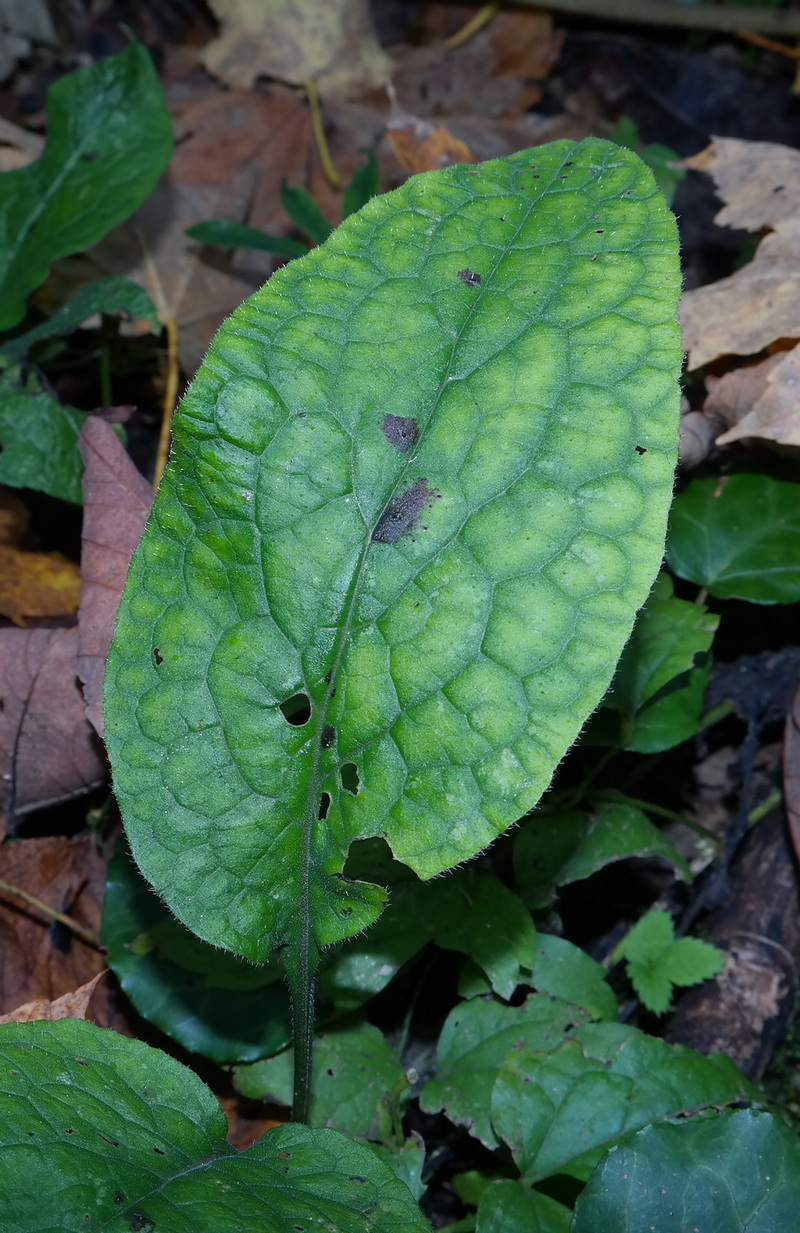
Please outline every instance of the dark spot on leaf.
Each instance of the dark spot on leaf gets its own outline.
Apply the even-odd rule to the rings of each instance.
[[[74,1061],[78,1064],[83,1066],[87,1066],[89,1064],[83,1059],[75,1056]]]
[[[291,1153],[287,1152],[282,1152],[278,1154],[278,1159],[283,1160],[290,1158]]]
[[[373,542],[393,544],[405,533],[413,530],[420,513],[439,494],[429,487],[427,479],[419,478],[410,489],[390,501],[377,523],[372,535]]]
[[[91,1216],[88,1212],[83,1215],[83,1221],[86,1226],[90,1225],[91,1221]]]
[[[327,1068],[326,1073],[329,1077],[333,1077],[335,1076],[335,1072],[334,1068],[330,1067],[332,1068]]]
[[[457,276],[467,287],[476,287],[481,285],[482,280],[480,274],[466,268],[458,272]]]
[[[340,769],[340,780],[343,789],[353,795],[358,795],[361,785],[358,770],[355,764],[351,762],[347,762],[342,765]]]
[[[305,693],[297,693],[280,704],[280,709],[288,723],[294,726],[302,726],[308,723],[311,715],[310,700]]]
[[[387,441],[403,453],[408,453],[416,443],[419,433],[417,420],[412,417],[407,417],[390,414],[385,414],[382,426],[382,431]]]
[[[155,1222],[144,1211],[138,1210],[127,1214],[126,1219],[131,1233],[152,1233],[156,1228]]]
[[[67,1128],[66,1130],[65,1128],[65,1133],[70,1135],[76,1133],[74,1129],[72,1128]]]
[[[332,676],[332,670],[329,670],[324,677],[324,681],[327,685],[331,682]]]
[[[96,161],[98,156],[96,152],[86,152],[81,155],[83,160],[89,163],[92,163]]]
[[[159,666],[163,663],[163,656],[159,648],[154,648],[153,653],[153,658],[156,665]]]
[[[163,1150],[157,1147],[153,1148],[154,1153],[163,1156],[166,1154]]]
[[[337,735],[336,728],[331,725],[327,725],[323,730],[320,740],[322,748],[326,750],[330,749],[335,743]]]
[[[26,1132],[28,1137],[35,1137],[35,1132],[28,1130],[30,1131]]]
[[[602,229],[596,229],[595,234],[602,234],[606,233],[604,228]]]
[[[350,918],[353,914],[353,908],[341,908],[339,912],[340,916],[345,919]]]
[[[635,446],[636,454],[642,455],[647,452],[646,448],[639,445]]]
[[[318,817],[319,820],[324,820],[327,818],[331,803],[331,797],[329,793],[323,792],[321,795]]]
[[[124,1202],[124,1195],[120,1192],[114,1193],[113,1200],[114,1204],[119,1205]]]

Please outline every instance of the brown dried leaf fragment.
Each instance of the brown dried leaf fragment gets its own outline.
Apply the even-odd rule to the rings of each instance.
[[[726,203],[714,220],[719,226],[756,231],[800,214],[800,151],[777,143],[747,141],[738,139],[715,137],[709,146],[698,154],[683,161],[682,165],[688,169],[706,171],[713,177],[719,197]]]
[[[796,347],[787,353],[771,357],[758,368],[766,372],[763,392],[734,426],[717,438],[717,444],[724,445],[741,439],[754,437],[768,440],[783,446],[800,447],[800,347]]]
[[[53,1021],[66,1018],[85,1019],[88,1005],[97,984],[106,973],[106,968],[79,988],[52,1000],[38,998],[23,1004],[10,1013],[0,1016],[0,1024],[16,1022],[30,1022],[38,1020]]]

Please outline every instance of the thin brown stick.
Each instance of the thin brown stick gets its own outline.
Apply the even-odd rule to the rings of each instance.
[[[168,315],[164,323],[167,337],[167,348],[168,366],[165,392],[163,401],[162,420],[154,473],[154,488],[158,488],[168,460],[171,438],[172,417],[177,403],[179,382],[178,331],[174,316]]]
[[[497,2],[484,4],[472,17],[451,36],[444,41],[445,48],[451,50],[461,45],[467,41],[488,24],[495,15],[500,7]]]
[[[308,99],[313,134],[324,173],[331,185],[335,188],[341,187],[341,179],[333,164],[324,131],[318,93],[315,83],[310,79],[306,79],[301,83]]]
[[[703,3],[685,4],[675,0],[514,0],[514,7],[527,7],[587,16],[598,19],[630,23],[737,32],[743,30],[751,30],[790,38],[800,36],[800,12]]]
[[[14,896],[22,900],[46,916],[62,924],[88,945],[98,950],[101,948],[98,936],[91,930],[81,925],[68,916],[57,911],[22,889],[0,880],[0,891]]]
[[[750,30],[737,30],[736,36],[761,48],[794,60],[800,60],[800,48],[787,45]]]

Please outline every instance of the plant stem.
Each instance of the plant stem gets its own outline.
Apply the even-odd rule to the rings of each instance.
[[[310,78],[303,81],[302,85],[308,100],[313,134],[324,173],[330,184],[335,188],[341,187],[341,178],[333,165],[324,130],[320,107],[318,94],[315,82]]]
[[[309,1124],[311,1094],[313,1033],[314,1029],[314,975],[316,965],[312,963],[309,940],[302,942],[303,924],[308,922],[309,913],[301,909],[301,935],[287,951],[284,960],[293,1005],[293,1035],[294,1077],[292,1121]]]
[[[52,908],[44,902],[25,891],[4,881],[0,881],[0,891],[7,893],[19,898],[45,915],[65,926],[73,933],[87,944],[96,949],[100,949],[99,939],[95,933],[81,925],[68,916]]]

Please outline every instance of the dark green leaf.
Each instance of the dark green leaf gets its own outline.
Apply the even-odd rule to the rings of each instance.
[[[0,367],[0,482],[15,487],[33,488],[65,500],[80,504],[82,500],[81,481],[83,467],[77,447],[77,441],[86,418],[85,413],[61,404],[41,387],[33,374],[25,378],[19,369]]]
[[[685,881],[691,881],[691,874],[686,862],[673,845],[650,821],[640,808],[624,802],[601,802],[596,805],[591,826],[583,840],[556,875],[557,884],[562,885],[589,877],[608,864],[633,856],[646,857],[658,856],[673,865],[678,876]]]
[[[367,161],[364,166],[355,168],[350,186],[345,191],[342,204],[342,216],[343,220],[359,210],[373,197],[378,195],[380,190],[380,168],[373,150],[366,150]]]
[[[710,668],[709,652],[719,621],[718,615],[708,613],[705,607],[674,598],[672,581],[666,573],[661,573],[646,604],[640,613],[617,669],[611,690],[602,707],[621,710],[625,721],[625,747],[638,752],[652,753],[668,749],[692,736],[698,730]]]
[[[420,1103],[424,1111],[435,1112],[442,1108],[451,1120],[466,1127],[489,1148],[497,1147],[498,1141],[491,1124],[491,1093],[498,1071],[512,1050],[523,1048],[544,1051],[556,1048],[562,1041],[569,1027],[588,1018],[585,1012],[570,1004],[543,994],[531,994],[520,1007],[510,1007],[492,1000],[476,999],[458,1005],[447,1018],[438,1043],[436,1078],[428,1082],[423,1090]]]
[[[568,810],[562,812],[538,813],[524,820],[514,836],[513,865],[515,886],[526,904],[532,909],[546,908],[555,900],[559,873],[576,852],[591,828],[591,818],[583,810]]]
[[[306,255],[309,250],[308,246],[299,241],[284,237],[274,236],[246,224],[222,220],[214,220],[194,225],[186,230],[187,235],[204,244],[265,251],[286,259],[292,259]]]
[[[588,1011],[593,1018],[615,1020],[618,1014],[618,1007],[615,995],[605,980],[606,973],[604,968],[583,951],[565,939],[539,932],[536,941],[536,959],[531,983],[539,991],[565,1000]]]
[[[387,1142],[391,1139],[393,1130],[391,1101],[399,1108],[407,1096],[408,1083],[393,1051],[377,1028],[361,1020],[339,1026],[315,1039],[310,1121],[312,1125],[332,1128],[351,1135]],[[273,1058],[235,1069],[236,1086],[243,1095],[290,1106],[292,1102],[293,1065],[291,1049]]]
[[[510,1146],[524,1179],[531,1184],[554,1174],[568,1173],[584,1181],[605,1151],[628,1133],[652,1122],[749,1098],[758,1098],[758,1089],[741,1076],[731,1061],[722,1055],[704,1056],[648,1036],[631,1027],[615,1023],[578,1025],[557,1048],[546,1051],[524,1048],[511,1051],[499,1071],[490,1102],[493,1130]]]
[[[15,1233],[75,1233],[88,1228],[117,1233],[241,1233],[241,1229],[286,1233],[324,1226],[333,1233],[423,1232],[429,1228],[405,1186],[366,1148],[336,1133],[294,1125],[271,1130],[246,1152],[240,1154],[226,1142],[227,1122],[214,1096],[190,1070],[150,1047],[77,1019],[0,1026],[0,1086],[4,1115],[0,1123],[0,1180],[4,1228]]]
[[[109,862],[100,940],[108,950],[108,962],[134,1006],[145,1017],[186,1048],[222,1063],[254,1061],[284,1049],[292,1036],[288,994],[277,969],[252,964],[200,941],[175,919],[145,883],[129,856],[123,851]]]
[[[24,333],[4,342],[0,342],[0,352],[11,358],[22,358],[34,344],[44,339],[71,333],[91,317],[99,313],[112,314],[121,313],[130,319],[148,321],[153,331],[157,333],[160,329],[155,305],[145,291],[136,284],[127,279],[114,277],[98,280],[81,288],[75,296],[41,324]]]
[[[300,187],[290,188],[285,179],[281,186],[281,201],[287,215],[314,244],[322,244],[331,235],[333,228],[325,218],[316,202],[306,190]]]
[[[42,156],[29,166],[0,174],[0,329],[9,329],[23,319],[27,295],[43,281],[53,260],[88,248],[137,209],[167,166],[173,147],[172,127],[162,91],[149,56],[142,44],[134,43],[119,55],[62,77],[49,88],[47,99],[48,125],[47,142]]]
[[[676,497],[671,517],[667,549],[667,563],[676,574],[708,589],[710,593],[720,598],[738,598],[764,604],[797,602],[800,598],[800,486],[763,475],[737,474],[722,478],[697,480]]]
[[[501,1179],[493,1183],[482,1196],[478,1210],[477,1233],[569,1233],[572,1214],[570,1210],[546,1195],[524,1187],[515,1181]]]
[[[318,946],[356,934],[380,915],[383,891],[340,878],[347,847],[356,838],[384,834],[396,855],[425,880],[470,857],[531,808],[604,690],[661,558],[664,521],[671,494],[679,349],[673,309],[679,283],[672,219],[639,161],[605,142],[540,147],[481,167],[460,165],[413,179],[354,214],[323,247],[282,269],[222,327],[175,422],[174,452],[126,587],[107,670],[106,733],[119,798],[137,862],[175,913],[203,939],[260,960],[311,917]],[[306,710],[289,718],[280,707],[307,698]],[[417,423],[414,448],[396,421]]]
[[[661,1233],[685,1233],[699,1228],[704,1233],[783,1233],[796,1228],[800,1201],[800,1142],[795,1132],[768,1114],[747,1110],[681,1125],[650,1125],[607,1156],[594,1173],[577,1204],[571,1233],[628,1233],[655,1228]]]

